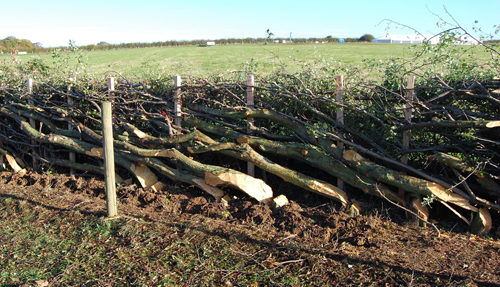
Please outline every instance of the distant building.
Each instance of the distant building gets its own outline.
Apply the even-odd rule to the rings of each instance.
[[[386,35],[372,40],[373,43],[391,43],[414,44],[420,44],[424,42],[428,42],[431,44],[436,44],[440,42],[440,36],[430,35],[415,35],[417,34],[409,35],[396,35],[388,34]],[[458,35],[456,37],[455,44],[469,45],[473,45],[480,44],[480,42],[467,35]]]
[[[215,46],[215,42],[213,41],[207,41],[206,45],[209,46]]]
[[[424,42],[425,41],[427,41],[432,44],[436,44],[439,43],[440,38],[439,36],[427,35],[396,35],[388,34],[386,35],[372,40],[373,43],[392,43],[415,44],[420,44]]]

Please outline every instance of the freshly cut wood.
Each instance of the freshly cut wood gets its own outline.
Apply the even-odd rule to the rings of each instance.
[[[418,221],[420,226],[425,226],[425,221],[429,221],[429,210],[427,206],[423,205],[421,200],[416,198],[412,200],[411,208],[419,217],[420,218],[415,218],[416,221]]]
[[[492,177],[488,172],[482,171],[472,167],[467,163],[463,161],[457,157],[444,153],[439,152],[426,158],[428,160],[433,160],[447,165],[453,168],[461,171],[467,173],[473,173],[475,179],[485,190],[489,194],[494,197],[500,197],[500,186]]]
[[[261,180],[242,173],[227,172],[223,172],[215,173],[207,171],[205,174],[205,183],[211,186],[231,186],[236,188],[242,191],[251,196],[260,202],[269,202],[273,196],[273,192],[271,187]]]
[[[371,162],[353,150],[348,150],[344,152],[344,158],[352,167],[364,175],[393,186],[404,189],[406,192],[411,193],[416,197],[423,196],[434,196],[443,201],[451,203],[468,210],[477,212],[479,209],[471,205],[469,201],[460,195],[454,193],[449,189],[440,184],[422,179],[410,176],[403,173],[395,171],[383,166]]]
[[[348,201],[347,195],[344,191],[325,181],[319,180],[275,163],[264,157],[251,148],[248,144],[223,143],[222,146],[232,150],[222,151],[221,152],[230,156],[250,162],[262,169],[278,176],[284,180],[304,189],[336,200],[346,206]],[[207,150],[203,148],[199,149],[193,147],[190,151],[194,153],[203,152]],[[220,150],[219,144],[213,144],[217,146],[208,149],[209,150]]]
[[[220,202],[223,206],[225,208],[229,207],[229,202],[230,204],[231,198],[227,195],[226,195],[220,199]]]
[[[184,182],[184,183],[197,186],[197,187],[211,195],[218,201],[224,196],[225,192],[219,188],[207,185],[203,179],[191,174],[181,172],[176,169],[170,167],[161,161],[155,158],[142,158],[138,156],[130,154],[122,154],[131,160],[136,161],[140,161],[164,175],[170,179],[174,181]]]
[[[153,185],[152,184],[151,188],[154,192],[158,192],[162,190],[166,185],[166,184],[160,181],[158,181]]]
[[[246,136],[233,130],[214,125],[199,119],[192,119],[185,122],[186,125],[195,126],[205,132],[231,138],[236,140],[240,143],[248,144],[261,150],[268,153],[273,153],[279,156],[293,158],[320,169],[336,177],[368,194],[376,196],[380,196],[379,191],[389,199],[404,205],[404,201],[394,192],[384,185],[354,171],[338,160],[321,151],[316,147],[311,144],[282,142],[274,141],[252,136]],[[196,153],[212,151],[221,151],[223,154],[225,150],[236,148],[234,143],[218,143],[211,139],[207,136],[199,132],[197,136],[209,146],[204,146],[196,147]],[[188,151],[194,154],[194,147],[188,147]],[[229,153],[228,155],[238,158],[241,158],[237,155]],[[323,139],[325,145],[327,140]]]
[[[476,232],[483,233],[490,210],[500,211],[499,141],[494,129],[500,127],[500,118],[496,112],[500,104],[496,91],[500,85],[497,79],[483,83],[463,81],[469,88],[458,90],[438,77],[431,79],[440,88],[428,89],[430,101],[407,98],[406,109],[413,116],[401,118],[405,90],[395,91],[386,86],[361,83],[353,91],[346,85],[345,92],[351,95],[342,102],[334,100],[335,91],[325,91],[329,84],[316,85],[311,90],[302,75],[280,75],[270,79],[262,79],[250,84],[222,80],[212,83],[205,79],[191,79],[183,87],[167,88],[155,95],[162,88],[123,81],[113,97],[113,131],[115,163],[121,167],[115,177],[130,178],[133,174],[138,185],[158,191],[164,188],[163,178],[197,187],[219,200],[228,190],[219,186],[241,190],[261,201],[268,201],[273,191],[264,182],[234,169],[226,168],[225,155],[245,162],[259,167],[304,190],[314,192],[341,202],[355,214],[360,212],[358,203],[348,204],[347,193],[331,183],[345,182],[349,193],[355,187],[368,195],[375,195],[426,218],[429,210],[420,201],[406,202],[395,191],[403,188],[407,195],[417,198],[429,197],[444,205],[467,224],[471,223],[456,206],[478,213],[476,221],[482,222]],[[17,88],[4,86],[0,91],[4,104],[0,108],[0,147],[8,151],[12,157],[4,157],[4,168],[20,170],[22,160],[31,163],[34,157],[44,167],[58,165],[102,175],[102,132],[99,114],[103,90],[93,85],[70,89],[50,86],[43,84],[27,97]],[[175,103],[170,100],[179,96],[181,91],[183,100],[183,123],[172,124]],[[438,151],[444,152],[427,159],[444,163],[436,177],[431,174],[435,165],[426,166],[423,157]],[[415,130],[410,141],[399,139],[396,132]],[[248,104],[243,100],[247,88],[254,91],[255,102]],[[345,122],[332,116],[337,108],[344,111]],[[190,153],[212,152],[217,154],[188,157],[186,151]],[[415,160],[403,164],[399,159],[411,154]],[[445,154],[462,153],[471,162]],[[72,161],[68,161],[68,152],[79,153]],[[342,146],[358,152],[343,151]],[[281,164],[268,160],[276,157]]]
[[[7,153],[6,152],[5,157],[7,160],[7,161],[14,172],[14,173],[18,173],[22,175],[26,174],[26,170],[21,167],[20,167],[15,158],[11,155]]]
[[[492,228],[492,220],[491,215],[487,208],[481,207],[471,223],[470,229],[472,233],[480,235],[484,235],[488,233],[489,233]]]
[[[247,143],[253,146],[257,146],[261,151],[268,152],[284,157],[292,158],[301,161],[326,172],[340,179],[346,183],[361,190],[367,194],[376,196],[380,196],[379,192],[391,200],[404,205],[403,199],[384,185],[356,172],[338,160],[330,156],[316,147],[308,144],[296,143],[282,143],[254,137],[240,137],[237,142]]]
[[[203,179],[195,178],[190,179],[201,189],[210,194],[215,198],[217,202],[219,202],[221,198],[225,195],[225,192],[223,190],[213,186],[211,186],[205,183],[205,182]]]
[[[150,188],[158,183],[158,177],[143,163],[138,162],[140,163],[132,163],[130,169],[134,174],[143,188],[149,189]]]
[[[360,215],[362,211],[362,207],[361,202],[357,201],[355,201],[350,207],[349,212],[351,216],[355,217]]]
[[[289,201],[287,197],[283,194],[281,194],[273,199],[271,203],[271,207],[274,211],[278,210],[287,205],[289,205]]]

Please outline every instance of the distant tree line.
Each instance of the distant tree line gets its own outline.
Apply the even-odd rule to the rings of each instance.
[[[80,46],[81,50],[94,51],[104,50],[125,49],[156,47],[185,46],[205,46],[208,41],[212,41],[219,45],[246,44],[250,44],[259,43],[263,44],[269,42],[270,38],[251,38],[232,38],[212,40],[174,40],[143,43],[138,42],[134,43],[128,43],[112,44],[102,41],[96,44]],[[0,41],[0,53],[15,53],[19,52],[36,53],[47,53],[50,48],[44,48],[41,43],[34,43],[25,39],[18,39],[12,35]],[[339,43],[342,39],[345,43],[366,42],[371,42],[375,37],[370,34],[365,34],[358,38],[341,38],[330,36],[322,38],[292,38],[292,42],[297,44],[314,43]],[[272,41],[277,41],[281,43],[285,41],[289,44],[290,38],[273,38]],[[486,41],[492,44],[499,44],[499,40]]]
[[[0,40],[0,53],[15,53],[19,51],[22,51],[30,53],[34,53],[43,52],[44,48],[42,47],[41,43],[32,43],[31,41],[24,39],[18,39],[14,36],[10,36],[2,40]]]
[[[84,50],[94,51],[99,50],[124,49],[155,47],[185,46],[205,46],[208,41],[212,41],[219,45],[245,44],[262,43],[270,42],[268,38],[228,38],[226,39],[208,40],[204,39],[194,40],[175,40],[144,43],[131,43],[111,44],[104,42],[99,42],[101,43],[82,46],[80,48]],[[301,44],[304,43],[313,43],[317,42],[322,43],[322,42],[329,43],[338,43],[341,38],[335,38],[331,36],[328,36],[324,38],[292,38],[292,42]],[[344,38],[344,42],[356,42],[365,41],[360,38]],[[285,41],[289,44],[290,38],[273,38],[273,40],[281,42]]]

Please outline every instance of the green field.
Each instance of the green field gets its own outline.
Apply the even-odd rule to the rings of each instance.
[[[411,60],[414,53],[410,50],[411,44],[379,44],[353,43],[343,44],[331,43],[329,44],[276,44],[260,45],[256,44],[226,45],[211,47],[188,46],[130,49],[88,52],[81,52],[85,60],[87,70],[94,73],[105,73],[109,71],[117,72],[127,77],[140,77],[144,74],[151,74],[151,72],[195,76],[203,76],[229,72],[250,71],[255,74],[264,74],[285,69],[286,72],[292,73],[312,67],[331,67],[362,66],[365,59],[384,60],[394,57]],[[474,56],[485,62],[489,55],[480,47],[464,46],[464,49],[472,48]],[[52,52],[36,55],[48,64],[52,64]],[[35,56],[30,54],[17,56],[25,62]],[[10,58],[10,55],[0,55],[0,61]],[[72,55],[72,61],[77,57]]]

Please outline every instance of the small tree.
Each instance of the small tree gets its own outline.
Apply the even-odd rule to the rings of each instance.
[[[359,41],[364,42],[372,42],[372,41],[375,37],[373,35],[369,34],[365,34],[359,38]]]

